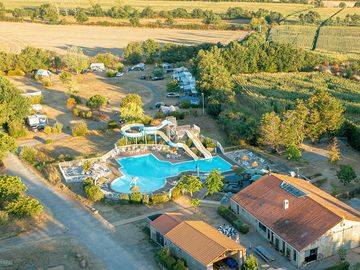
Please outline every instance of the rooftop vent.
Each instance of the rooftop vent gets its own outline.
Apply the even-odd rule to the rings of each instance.
[[[283,199],[283,209],[285,210],[289,208],[289,200],[285,199],[284,201]]]

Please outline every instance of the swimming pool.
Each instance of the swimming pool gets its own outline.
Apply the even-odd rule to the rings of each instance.
[[[161,161],[151,154],[139,156],[122,158],[116,161],[122,166],[118,169],[124,176],[116,179],[111,183],[111,187],[114,191],[122,193],[131,193],[130,189],[133,178],[137,177],[136,185],[140,187],[140,192],[146,193],[154,191],[164,186],[167,178],[173,176],[175,176],[184,171],[196,171],[198,166],[200,172],[210,172],[211,170],[218,169],[221,173],[231,169],[232,165],[217,155],[210,160],[196,160],[174,164],[167,161]]]

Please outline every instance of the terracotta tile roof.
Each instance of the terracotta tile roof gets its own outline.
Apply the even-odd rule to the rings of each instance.
[[[150,225],[153,227],[162,234],[164,235],[172,229],[183,221],[185,220],[182,214],[180,213],[165,213],[163,214],[154,220],[150,222]]]
[[[214,262],[226,252],[229,251],[237,251],[242,250],[245,254],[246,249],[221,233],[211,226],[201,221],[184,221],[168,232],[165,236],[167,238],[173,243],[202,264],[206,266]]]
[[[356,221],[360,221],[360,213],[323,191],[309,183],[303,180],[287,176],[276,174],[265,175],[260,179],[233,196],[232,199],[253,215],[292,246],[299,251],[302,250],[344,219]],[[280,186],[284,182],[288,183],[306,194],[300,197],[296,197]],[[289,202],[289,208],[285,210],[283,207],[283,202],[286,198]]]

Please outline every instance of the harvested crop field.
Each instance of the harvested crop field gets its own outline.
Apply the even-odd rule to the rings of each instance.
[[[27,23],[18,23],[0,22],[0,50],[11,51],[18,51],[28,45],[56,51],[63,54],[69,46],[78,46],[82,48],[87,55],[94,55],[99,52],[108,51],[119,55],[129,42],[145,40],[151,38],[163,43],[176,43],[188,45],[197,44],[205,42],[221,42],[226,43],[232,40],[241,39],[248,33],[245,31],[225,31],[203,30],[156,29],[144,28],[117,27],[86,26],[74,25],[50,25]]]
[[[257,10],[261,8],[280,12],[287,15],[300,10],[303,10],[310,5],[283,3],[263,3],[241,2],[218,2],[196,1],[182,1],[138,0],[121,0],[121,6],[129,5],[138,9],[143,9],[148,6],[156,11],[173,9],[178,8],[184,8],[188,10],[191,10],[195,8],[200,8],[210,10],[217,12],[225,12],[230,7],[240,7],[247,10]],[[2,0],[6,8],[31,7],[38,6],[50,2],[47,0]],[[88,0],[57,0],[55,1],[50,1],[59,7],[73,8],[78,7],[89,7],[91,2]],[[109,0],[97,0],[95,2],[101,5],[104,10],[112,7],[118,5],[119,1]]]

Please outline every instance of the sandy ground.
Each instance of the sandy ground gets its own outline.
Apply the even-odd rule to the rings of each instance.
[[[136,41],[142,41],[151,38],[163,43],[173,42],[187,45],[208,42],[222,42],[226,43],[232,40],[239,39],[246,35],[247,31],[230,31],[196,30],[162,29],[139,28],[119,27],[84,26],[76,25],[65,26],[61,25],[52,25],[25,23],[16,23],[0,22],[0,49],[14,51],[18,51],[28,45],[56,51],[63,54],[69,46],[77,46],[82,48],[86,54],[93,55],[99,52],[109,51],[117,54],[121,54],[123,49],[129,42]]]

